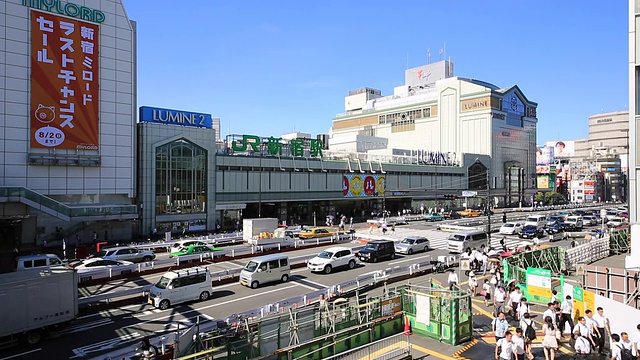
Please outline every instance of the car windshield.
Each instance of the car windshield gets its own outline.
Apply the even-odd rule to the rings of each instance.
[[[326,259],[330,259],[331,258],[333,254],[332,252],[324,251],[317,256],[320,258]]]
[[[413,244],[415,243],[415,239],[407,238],[406,238],[402,240],[401,243],[408,244]]]
[[[617,215],[618,212],[616,211],[609,211],[608,210],[607,215]]]
[[[534,225],[528,225],[524,227],[523,230],[537,230],[537,227]]]
[[[450,234],[449,240],[458,241],[464,241],[464,236],[460,235],[456,235],[452,234],[451,236]]]
[[[162,289],[166,289],[171,280],[172,279],[170,279],[164,276],[163,275],[155,285],[157,288]]]
[[[507,223],[503,226],[508,228],[510,227],[514,227],[514,224],[510,223]]]
[[[378,245],[376,244],[367,244],[364,249],[369,250],[376,250],[378,249]]]
[[[529,217],[525,220],[528,222],[538,222],[538,218],[534,217]]]
[[[251,262],[248,262],[244,269],[245,270],[249,272],[255,272],[256,268],[257,270],[258,263],[254,261],[249,261]]]
[[[553,216],[548,219],[549,222],[553,222],[558,220],[558,217],[557,216]]]
[[[77,267],[83,263],[81,260],[77,260],[79,261],[74,261],[69,263],[68,265],[72,267],[72,268],[76,268]]]

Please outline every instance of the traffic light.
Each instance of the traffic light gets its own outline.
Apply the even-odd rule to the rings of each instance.
[[[446,199],[457,199],[457,195],[451,194],[445,194],[444,197]]]

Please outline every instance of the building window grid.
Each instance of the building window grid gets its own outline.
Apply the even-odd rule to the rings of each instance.
[[[407,124],[411,124],[415,123],[415,120],[418,119],[431,117],[431,107],[426,107],[428,108],[424,108],[406,111],[394,113],[383,115],[378,116],[379,120],[379,124],[385,124],[389,123],[393,126],[397,126]]]

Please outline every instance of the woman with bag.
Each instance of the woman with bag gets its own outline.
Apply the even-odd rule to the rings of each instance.
[[[551,317],[547,316],[544,320],[543,329],[544,337],[542,343],[543,348],[545,357],[545,360],[555,360],[555,352],[558,348],[558,344],[556,336],[557,330]]]
[[[477,296],[477,292],[478,282],[476,278],[475,274],[472,270],[469,274],[468,286],[473,294],[473,296]]]
[[[487,307],[489,306],[489,302],[491,299],[491,292],[492,288],[490,284],[488,283],[486,279],[485,278],[482,288],[481,296],[482,295],[484,296],[485,306]]]
[[[532,343],[537,337],[536,333],[536,329],[534,321],[530,318],[530,314],[526,311],[520,321],[520,328],[524,330],[525,350],[528,359],[533,359],[534,357],[532,350]]]

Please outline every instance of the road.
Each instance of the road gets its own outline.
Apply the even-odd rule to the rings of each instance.
[[[434,249],[426,253],[419,253],[408,256],[398,255],[394,260],[373,264],[361,264],[352,270],[338,271],[330,275],[310,273],[306,268],[292,270],[290,282],[266,285],[257,289],[247,288],[235,283],[215,287],[211,300],[178,305],[163,312],[146,304],[132,305],[85,316],[78,319],[57,338],[46,340],[34,349],[14,348],[0,352],[0,360],[41,358],[46,355],[47,359],[70,359],[89,358],[122,346],[133,344],[143,336],[156,336],[177,330],[178,322],[187,325],[194,323],[199,317],[201,322],[225,318],[232,314],[274,303],[284,299],[303,295],[353,278],[357,275],[396,266],[407,266],[413,263],[424,261],[428,258],[448,254],[445,250],[448,233],[436,230],[437,223],[416,222],[403,226],[398,226],[396,233],[389,236],[401,238],[407,234],[425,231],[434,234],[429,238]],[[144,285],[156,282],[162,274],[153,274],[134,279],[112,281],[96,286],[82,289],[82,295]],[[247,260],[237,260],[209,265],[212,271],[242,267]],[[290,257],[321,252],[321,248],[299,250],[289,253]],[[515,236],[507,236],[507,246],[511,247],[522,241]],[[446,283],[446,274],[428,275]],[[496,245],[502,237],[494,234],[492,245]],[[568,240],[553,243],[557,246],[568,246]],[[354,243],[346,243],[351,247],[361,245]]]

